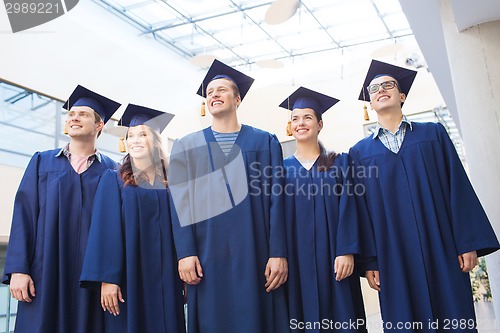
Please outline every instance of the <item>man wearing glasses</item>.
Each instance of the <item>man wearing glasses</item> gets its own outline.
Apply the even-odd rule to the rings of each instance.
[[[366,201],[372,222],[372,230],[376,239],[378,270],[368,270],[365,275],[371,287],[379,292],[379,296],[384,330],[402,332],[439,332],[443,331],[477,332],[469,273],[477,264],[478,257],[497,251],[500,246],[487,217],[473,189],[452,143],[444,127],[438,123],[419,123],[408,120],[402,113],[402,107],[417,72],[373,60],[366,78],[359,98],[368,102],[377,113],[378,123],[374,133],[356,144],[349,152],[356,168],[377,169],[377,174],[357,180],[365,186]]]

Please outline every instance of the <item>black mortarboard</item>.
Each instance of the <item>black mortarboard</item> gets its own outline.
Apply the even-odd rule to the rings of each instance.
[[[215,59],[213,62],[197,92],[197,94],[203,97],[206,97],[206,88],[210,82],[216,79],[224,78],[229,80],[233,82],[238,88],[240,95],[242,101],[243,99],[253,83],[254,79],[231,67]]]
[[[133,104],[128,104],[119,122],[119,125],[128,127],[132,127],[140,125],[146,125],[152,128],[161,133],[172,119],[173,119],[174,115],[169,113],[164,112]]]
[[[322,114],[328,110],[339,101],[338,99],[331,97],[304,87],[300,87],[284,100],[279,106],[286,109],[290,110],[308,108],[312,109],[316,112]],[[289,119],[286,130],[288,136],[292,136],[291,127],[291,122]]]
[[[73,106],[86,106],[92,108],[95,112],[99,114],[105,124],[121,105],[121,104],[114,101],[108,98],[96,93],[80,85],[78,85],[63,106],[63,108],[69,111]]]
[[[309,89],[304,87],[300,87],[283,101],[279,106],[289,110],[300,108],[310,108],[321,114],[322,114],[328,110],[340,100],[337,99],[318,92]]]

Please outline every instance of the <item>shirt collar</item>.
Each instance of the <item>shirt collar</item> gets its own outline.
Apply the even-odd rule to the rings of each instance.
[[[69,158],[71,154],[69,150],[69,143],[64,147],[59,150],[59,152],[54,156],[57,157],[64,156],[68,158]],[[91,156],[95,156],[96,160],[100,162],[102,161],[101,153],[99,152],[97,148],[96,149],[94,154],[89,156],[89,159]]]
[[[69,142],[65,147],[61,148],[57,154],[56,153],[55,157],[59,157],[63,155],[67,157],[69,153]]]
[[[96,150],[94,154],[95,155],[98,162],[101,162],[101,154],[96,147]]]
[[[400,129],[403,123],[406,123],[412,132],[413,128],[412,127],[412,123],[404,114],[402,117],[402,120],[399,126],[398,125],[398,130]],[[377,125],[374,132],[372,136],[372,139],[376,139],[380,134],[380,131],[385,129],[380,125],[381,124],[377,122]]]

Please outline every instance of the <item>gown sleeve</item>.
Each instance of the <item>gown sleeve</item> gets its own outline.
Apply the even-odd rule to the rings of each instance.
[[[97,287],[103,282],[112,283],[118,285],[123,288],[123,282],[125,259],[124,247],[125,249],[122,210],[121,187],[118,181],[116,171],[106,171],[99,183],[96,193],[92,213],[92,220],[80,281],[81,286],[86,288]]]
[[[375,237],[366,199],[366,183],[357,175],[367,175],[362,170],[363,167],[356,157],[355,152],[351,149],[349,153],[348,162],[348,174],[353,184],[354,202],[356,209],[356,216],[359,226],[358,239],[360,246],[360,253],[355,258],[355,265],[357,270],[361,276],[364,276],[366,271],[373,270],[378,270],[377,255]]]
[[[348,159],[341,155],[336,158],[342,159],[341,164],[333,166],[340,168],[340,170],[336,170],[337,178],[342,184],[342,190],[340,194],[338,229],[336,243],[336,255],[339,256],[350,254],[361,254],[361,241],[359,236],[360,222],[358,219],[358,213],[356,209],[356,200],[354,192],[353,193],[354,186],[352,178],[348,171],[349,171]]]
[[[483,256],[498,250],[500,246],[486,214],[474,190],[464,169],[453,144],[442,124],[437,123],[437,133],[442,149],[446,167],[446,171],[449,182],[449,191],[451,215],[451,225],[458,254],[461,254],[476,250],[478,256]]]
[[[287,257],[286,238],[285,223],[284,196],[280,194],[276,194],[271,191],[270,220],[270,241],[269,248],[270,250],[269,257]],[[273,170],[271,182],[271,189],[277,188],[284,189],[284,174],[282,149],[280,143],[275,135],[271,135],[270,149],[271,153],[271,161]]]
[[[30,267],[34,250],[39,210],[38,186],[39,180],[38,170],[41,157],[37,151],[32,157],[23,176],[15,198],[12,223],[5,264],[4,275],[2,282],[5,284],[10,284],[10,278],[12,273],[19,273],[30,274]]]
[[[191,256],[197,256],[196,243],[194,233],[194,226],[191,222],[195,219],[191,216],[192,211],[186,207],[191,207],[190,202],[190,186],[187,182],[189,178],[188,172],[189,168],[185,151],[180,140],[176,140],[173,146],[169,166],[168,175],[169,187],[171,195],[169,196],[171,211],[171,219],[174,242],[178,260]],[[185,222],[181,224],[181,219]]]

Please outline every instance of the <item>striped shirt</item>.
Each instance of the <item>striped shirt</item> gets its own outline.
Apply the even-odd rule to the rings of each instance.
[[[390,150],[395,153],[398,153],[400,149],[404,139],[406,131],[408,127],[412,130],[412,125],[410,120],[409,120],[403,115],[402,121],[398,127],[397,131],[394,133],[384,128],[378,123],[373,134],[372,139],[376,139],[378,137],[383,144]]]
[[[224,154],[227,156],[231,150],[236,140],[239,133],[239,132],[223,133],[217,132],[213,130],[212,131],[214,136]]]

